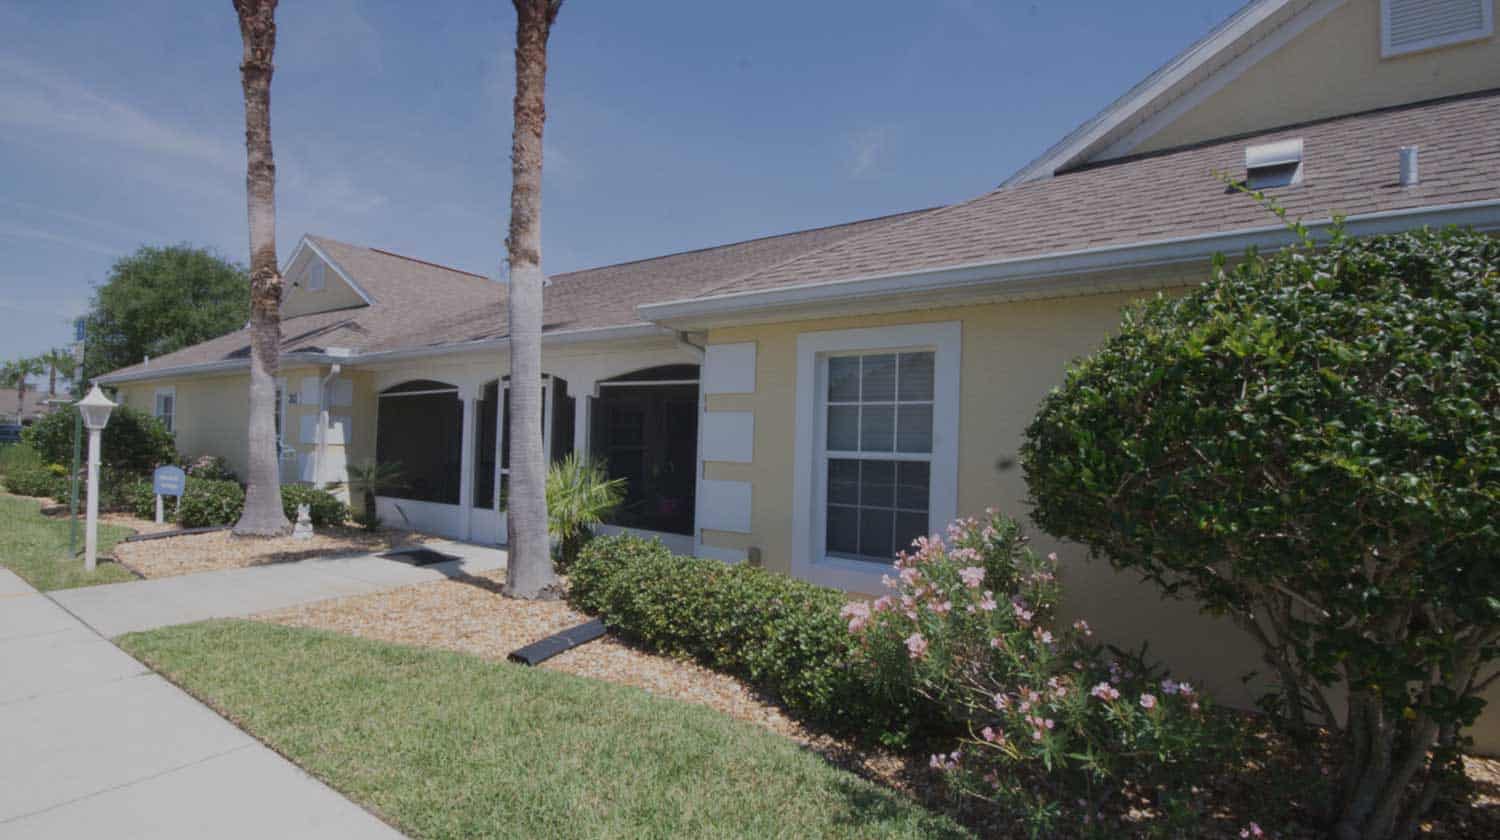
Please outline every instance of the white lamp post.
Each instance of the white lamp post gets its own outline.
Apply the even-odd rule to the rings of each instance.
[[[87,396],[76,404],[89,434],[87,476],[86,570],[93,571],[97,564],[98,480],[100,465],[101,434],[116,403],[109,400],[96,383]]]

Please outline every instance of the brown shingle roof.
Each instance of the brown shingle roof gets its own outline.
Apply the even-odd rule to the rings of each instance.
[[[712,289],[711,294],[744,293],[874,275],[892,274],[1266,226],[1276,221],[1250,198],[1227,189],[1214,172],[1244,177],[1244,148],[1250,144],[1300,137],[1304,139],[1304,176],[1301,185],[1267,191],[1294,217],[1321,218],[1336,213],[1351,215],[1500,198],[1500,90],[1332,119],[1116,161],[1002,189],[840,242]],[[1408,189],[1397,185],[1398,147],[1415,144],[1421,147],[1421,184]]]
[[[507,335],[506,287],[475,274],[378,249],[363,247],[316,236],[307,237],[340,266],[374,301],[371,305],[285,318],[282,322],[282,353],[324,352],[331,348],[344,348],[363,353],[446,346]],[[638,304],[655,300],[696,296],[709,288],[835,242],[930,212],[923,210],[736,243],[553,276],[545,295],[546,331],[552,332],[643,324],[635,311]],[[249,357],[249,331],[245,329],[110,373],[108,378],[146,373],[162,376],[174,369],[244,359]]]

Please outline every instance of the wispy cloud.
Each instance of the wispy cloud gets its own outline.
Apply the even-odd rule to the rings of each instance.
[[[190,160],[222,170],[231,170],[241,165],[242,154],[236,145],[158,120],[127,103],[110,98],[58,72],[16,57],[0,55],[0,125],[77,137],[92,142],[145,151],[182,160]]]
[[[891,142],[892,130],[887,126],[878,126],[859,130],[853,133],[847,139],[848,154],[847,163],[849,174],[855,178],[865,178],[875,174],[883,161]]]
[[[382,46],[379,32],[365,15],[360,0],[332,0],[307,7],[303,14],[292,8],[285,9],[291,17],[278,28],[284,45],[278,52],[279,64],[295,64],[303,68],[309,68],[355,64],[367,70],[382,69]]]
[[[122,256],[126,249],[106,244],[93,239],[24,224],[6,222],[0,224],[0,238],[23,239],[45,242],[76,249],[89,251],[113,257]]]

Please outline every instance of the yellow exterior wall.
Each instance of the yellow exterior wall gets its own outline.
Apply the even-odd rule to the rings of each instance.
[[[1047,391],[1061,383],[1066,363],[1096,348],[1118,326],[1121,308],[1137,295],[1117,294],[710,330],[708,344],[756,342],[756,390],[754,394],[706,395],[705,408],[710,411],[750,411],[754,413],[754,463],[705,463],[704,478],[752,483],[752,534],[701,531],[704,545],[739,550],[759,546],[765,567],[788,574],[791,569],[797,337],[802,332],[956,320],[962,323],[962,341],[958,515],[978,514],[991,505],[1027,523],[1038,552],[1057,551],[1062,559],[1065,620],[1085,616],[1105,640],[1130,647],[1149,641],[1152,655],[1169,664],[1176,675],[1204,684],[1222,701],[1249,708],[1255,698],[1240,678],[1250,670],[1262,670],[1253,642],[1229,621],[1200,615],[1190,601],[1164,601],[1153,586],[1113,571],[1104,561],[1089,561],[1082,546],[1058,541],[1030,527],[1024,479],[1016,461],[1024,430]],[[1500,691],[1490,693],[1496,707],[1474,732],[1482,750],[1500,753]]]
[[[281,310],[282,316],[287,318],[313,313],[367,305],[363,298],[339,276],[331,265],[325,265],[324,289],[313,292],[306,288],[306,270],[311,261],[321,259],[309,249],[304,249],[293,265],[288,266],[287,279]]]
[[[1500,87],[1500,37],[1493,35],[1484,40],[1382,59],[1380,0],[1350,0],[1132,151],[1145,152],[1314,119]]]

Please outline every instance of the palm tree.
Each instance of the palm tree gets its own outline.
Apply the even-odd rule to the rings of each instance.
[[[49,377],[48,386],[48,395],[55,398],[57,382],[59,375],[71,375],[77,365],[73,352],[66,348],[54,348],[41,355],[39,359],[46,366]]]
[[[379,523],[377,508],[376,497],[386,491],[398,489],[406,486],[401,463],[378,463],[373,460],[368,460],[362,464],[349,465],[346,469],[348,486],[352,496],[357,494],[361,496],[363,515],[360,524],[370,530],[376,529]]]
[[[0,379],[4,382],[6,387],[15,388],[17,396],[16,422],[20,425],[25,410],[24,401],[29,378],[44,373],[45,367],[40,357],[23,357],[5,364],[0,371]]]
[[[601,523],[617,509],[623,500],[626,480],[622,478],[610,478],[603,460],[586,460],[574,451],[552,466],[548,474],[546,490],[550,533],[559,540],[559,563],[565,572],[576,557],[592,527]]]
[[[544,275],[542,270],[540,233],[547,42],[563,0],[512,0],[517,14],[512,175],[509,228],[506,244],[510,271],[508,305],[511,400],[511,483],[508,510],[509,550],[506,591],[514,597],[537,598],[555,590],[556,578],[550,555],[547,529],[546,472],[541,424],[541,343]]]
[[[233,0],[242,37],[243,55],[240,67],[245,110],[247,165],[247,201],[249,228],[251,317],[250,322],[251,346],[249,394],[247,490],[243,513],[232,532],[237,535],[278,536],[292,529],[283,511],[280,489],[278,451],[275,429],[275,378],[279,362],[280,330],[280,305],[284,282],[278,271],[275,237],[275,169],[270,126],[270,95],[276,34],[274,16],[277,0]]]

